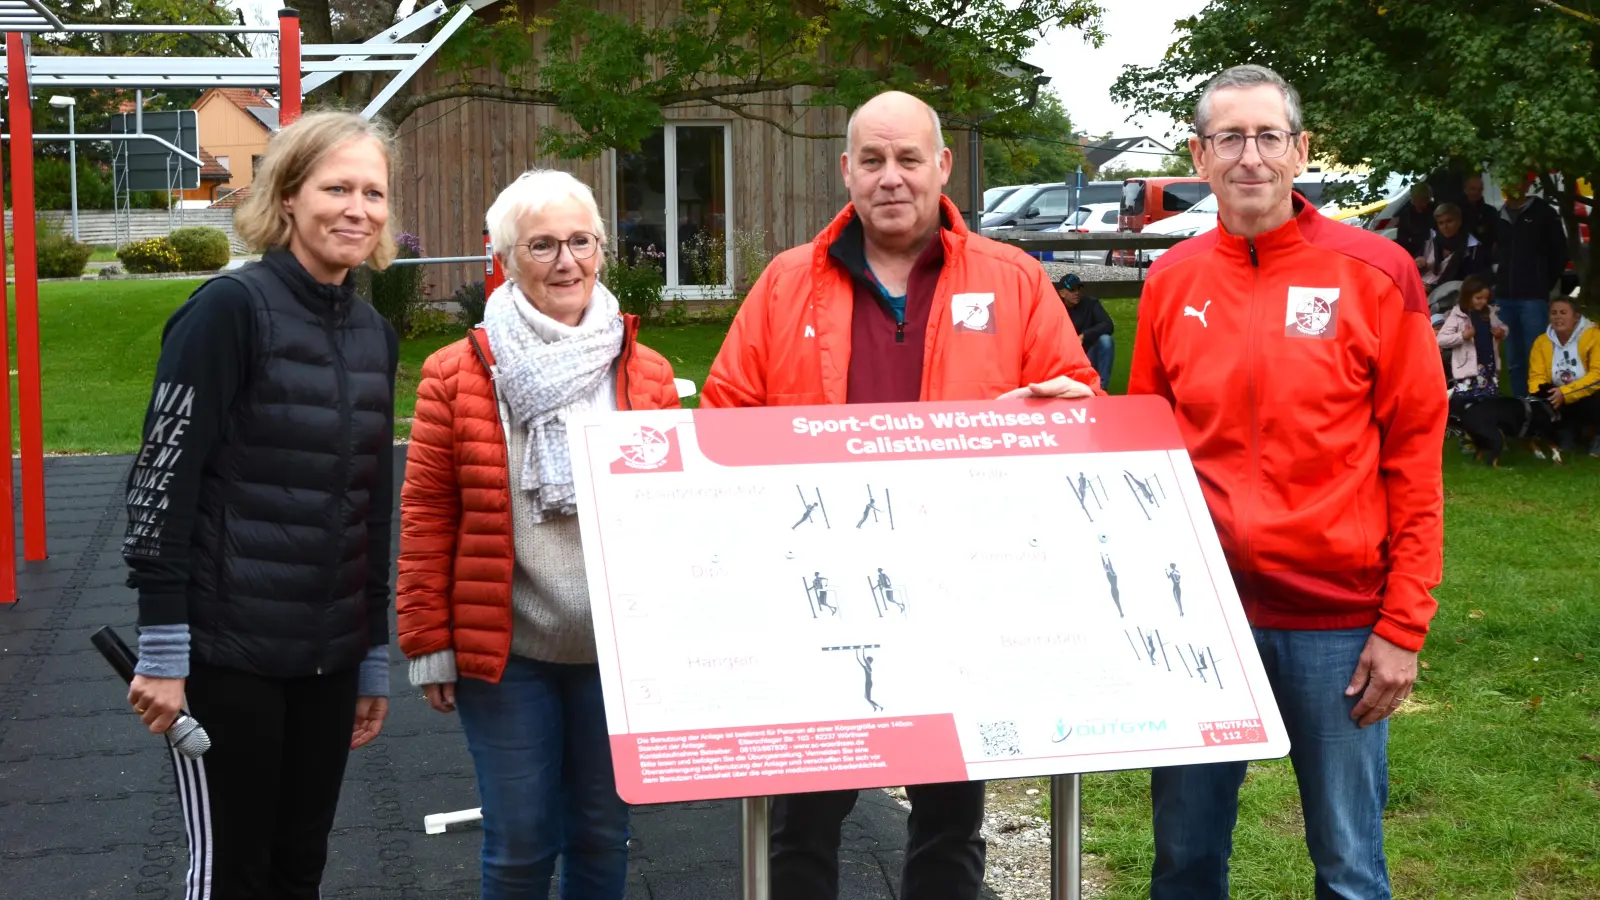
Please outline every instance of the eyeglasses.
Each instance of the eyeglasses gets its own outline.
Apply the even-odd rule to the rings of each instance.
[[[1292,142],[1301,133],[1297,131],[1269,130],[1253,135],[1231,132],[1216,133],[1203,138],[1211,142],[1213,150],[1219,158],[1229,160],[1241,157],[1248,141],[1255,140],[1257,151],[1262,158],[1277,158],[1284,155]]]
[[[578,232],[563,240],[544,236],[534,237],[523,245],[532,259],[540,263],[550,263],[558,258],[562,246],[565,245],[574,259],[580,260],[592,257],[600,245],[599,237],[586,232]]]

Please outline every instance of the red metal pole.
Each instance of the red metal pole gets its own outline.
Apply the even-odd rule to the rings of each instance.
[[[33,161],[33,129],[27,53],[22,33],[7,33],[7,59],[10,94],[11,158],[18,378],[17,395],[20,430],[24,553],[26,560],[43,560],[48,557],[43,462],[42,413],[35,193]]]
[[[483,232],[485,254],[488,258],[485,265],[485,301],[504,281],[504,274],[496,265],[496,259],[488,229],[486,227]]]
[[[0,516],[0,603],[15,603],[18,598],[16,567],[15,529],[16,501],[12,463],[11,381],[9,376],[0,379],[0,464],[0,493],[4,498],[5,511]],[[7,303],[0,303],[0,371],[10,372],[10,354]],[[0,220],[0,265],[5,261],[3,218]],[[3,205],[3,185],[0,185],[0,205]]]
[[[297,120],[301,114],[302,97],[301,84],[301,42],[300,19],[297,10],[290,8],[280,8],[279,13],[280,40],[279,45],[280,100],[279,123],[285,127]]]

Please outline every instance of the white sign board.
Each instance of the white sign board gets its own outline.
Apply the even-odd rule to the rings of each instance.
[[[1284,756],[1288,742],[1195,475],[1164,401],[1137,396],[1079,401],[1020,401],[610,413],[572,423],[571,441],[601,671],[619,791],[628,802],[645,803],[958,780],[1003,778]]]

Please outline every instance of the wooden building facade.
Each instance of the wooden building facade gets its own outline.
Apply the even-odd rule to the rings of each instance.
[[[542,129],[561,126],[566,117],[553,108],[472,99],[444,101],[415,111],[398,129],[399,163],[394,191],[396,229],[416,234],[426,255],[437,257],[481,254],[484,214],[498,193],[521,173],[535,167],[568,170],[594,190],[613,247],[653,247],[664,253],[669,296],[723,295],[734,281],[748,285],[760,272],[741,272],[739,248],[756,241],[771,254],[811,240],[848,202],[839,167],[844,140],[791,137],[775,127],[710,106],[665,108],[666,123],[635,153],[610,150],[590,159],[546,158],[535,153]],[[752,97],[750,105],[799,133],[843,134],[849,111],[841,108],[807,108],[807,88]],[[946,128],[945,139],[955,158],[946,192],[962,210],[968,209],[968,134]],[[430,295],[443,300],[460,284],[483,279],[482,267],[467,265],[431,265]],[[415,90],[423,92],[454,81],[430,63],[414,78]],[[724,266],[708,268],[704,263],[706,247],[724,249]],[[652,16],[661,0],[619,0]],[[505,83],[496,73],[479,73],[480,81]],[[524,0],[524,15],[537,12]],[[619,3],[597,0],[612,9]]]

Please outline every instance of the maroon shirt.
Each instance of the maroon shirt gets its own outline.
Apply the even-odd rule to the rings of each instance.
[[[851,323],[851,353],[847,382],[846,403],[914,402],[920,400],[927,327],[944,258],[943,240],[938,233],[915,261],[908,280],[904,323],[899,322],[865,260],[864,235],[858,218],[853,220],[830,248],[829,256],[851,273],[853,282],[853,309]]]

